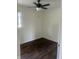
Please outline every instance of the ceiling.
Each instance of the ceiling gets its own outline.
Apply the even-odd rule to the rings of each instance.
[[[60,7],[61,5],[61,0],[41,0],[42,5],[43,4],[50,3],[50,6],[48,7]],[[29,7],[36,6],[32,3],[38,1],[36,0],[18,0],[18,3],[19,5],[23,5]]]

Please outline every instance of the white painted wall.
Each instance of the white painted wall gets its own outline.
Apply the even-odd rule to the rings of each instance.
[[[18,36],[19,34],[20,40],[20,44],[33,40],[41,37],[42,35],[43,37],[42,32],[42,16],[44,12],[45,11],[38,11],[40,12],[35,11],[35,8],[28,8],[24,6],[18,6],[18,11],[21,12],[22,26],[23,27],[18,29],[19,33]]]
[[[50,40],[58,42],[58,40],[60,36],[59,37],[60,32],[59,34],[61,26],[61,8],[53,8],[43,11],[38,11],[40,12],[35,11],[35,8],[27,8],[24,6],[18,6],[18,11],[20,11],[22,15],[21,17],[22,21],[22,28],[18,29],[19,33],[18,35],[20,36],[20,43],[24,43],[32,40],[35,39],[42,37],[44,37],[50,39]]]
[[[59,39],[58,35],[60,31],[59,30],[61,26],[61,8],[52,8],[54,9],[50,8],[52,9],[47,10],[44,15],[43,24],[44,22],[43,27],[43,37],[47,38],[53,41],[58,42],[58,37]]]

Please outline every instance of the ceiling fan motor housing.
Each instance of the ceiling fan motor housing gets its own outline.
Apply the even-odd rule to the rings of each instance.
[[[37,7],[40,8],[42,6],[39,2],[39,4],[37,4]]]

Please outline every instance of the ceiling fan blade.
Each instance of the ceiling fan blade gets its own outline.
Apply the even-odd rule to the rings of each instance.
[[[39,3],[41,0],[36,1]]]
[[[42,6],[49,6],[51,4],[45,4]]]
[[[37,5],[36,1],[35,3],[34,1],[33,4]]]
[[[40,7],[43,9],[49,9],[43,6]]]

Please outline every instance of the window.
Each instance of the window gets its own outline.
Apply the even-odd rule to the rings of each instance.
[[[21,12],[18,12],[18,16],[17,14],[18,18],[18,28],[21,28],[22,26],[22,25],[21,21],[22,23],[21,18]]]

